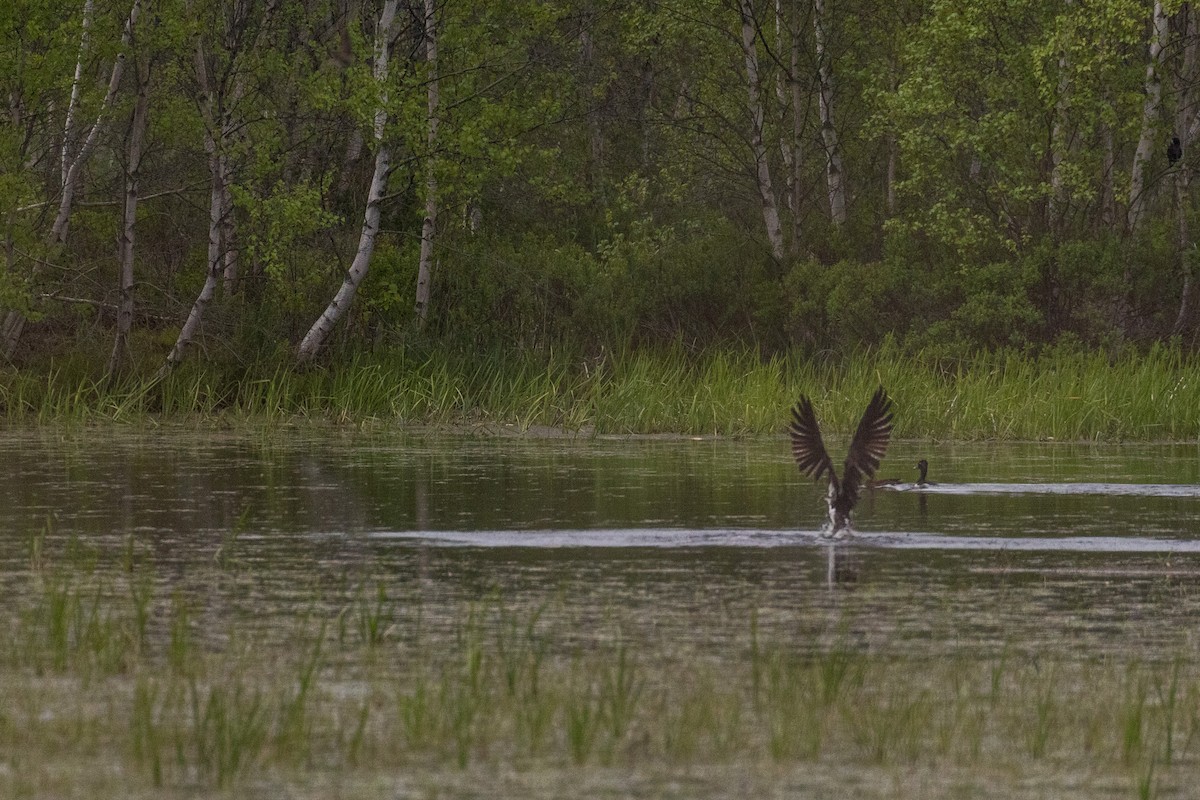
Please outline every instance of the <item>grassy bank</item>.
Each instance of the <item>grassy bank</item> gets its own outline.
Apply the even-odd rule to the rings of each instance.
[[[337,364],[299,370],[284,362],[225,368],[191,362],[159,384],[136,378],[109,384],[82,362],[61,362],[45,370],[0,372],[0,416],[21,423],[74,419],[132,420],[150,414],[184,418],[223,415],[270,423],[304,418],[348,422],[375,420],[396,424],[509,425],[522,429],[541,426],[598,434],[653,433],[756,435],[781,432],[790,406],[801,392],[813,396],[820,417],[833,429],[850,431],[875,385],[884,384],[897,402],[896,435],[906,438],[1068,440],[1190,440],[1200,437],[1200,358],[1164,346],[1145,353],[1111,358],[1102,353],[1054,353],[1037,358],[992,353],[950,363],[927,355],[902,355],[886,349],[835,361],[794,357],[761,358],[750,352],[723,352],[696,357],[679,350],[610,354],[594,358],[548,355],[389,352],[356,356]]]
[[[704,796],[740,796],[754,781],[806,787],[814,796],[839,795],[854,781],[854,796],[1081,796],[1156,797],[1192,783],[1200,750],[1200,668],[1190,647],[1154,660],[1004,650],[949,658],[897,655],[843,637],[774,639],[760,634],[754,614],[744,620],[738,640],[718,657],[700,658],[668,641],[621,636],[627,611],[608,609],[602,628],[615,634],[580,639],[581,623],[560,601],[536,608],[507,607],[497,598],[426,608],[419,594],[399,598],[370,582],[298,596],[292,614],[270,620],[173,587],[132,544],[123,558],[104,557],[72,542],[65,549],[34,536],[27,568],[12,573],[0,628],[8,644],[0,653],[0,794],[11,797],[197,796],[233,788],[237,796],[565,796],[584,796],[580,786],[597,783],[612,795],[689,796],[689,790],[633,789],[661,775],[704,777]],[[211,562],[201,583],[226,586],[253,578],[229,552]],[[822,609],[797,609],[800,619],[823,619]]]

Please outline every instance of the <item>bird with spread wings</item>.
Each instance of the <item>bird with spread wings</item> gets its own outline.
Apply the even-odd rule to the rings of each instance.
[[[789,430],[793,455],[802,474],[818,480],[828,472],[829,482],[826,500],[830,525],[823,534],[839,538],[850,533],[851,513],[858,500],[864,483],[874,476],[886,452],[893,426],[892,401],[881,386],[875,393],[863,414],[852,439],[840,479],[825,447],[811,401],[803,394],[793,409]]]

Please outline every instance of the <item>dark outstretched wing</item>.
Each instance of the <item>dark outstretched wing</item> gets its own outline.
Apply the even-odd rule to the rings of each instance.
[[[818,480],[827,471],[836,486],[837,478],[833,470],[832,462],[825,448],[811,402],[806,396],[802,395],[792,411],[792,421],[789,425],[793,455],[802,474]]]
[[[873,396],[860,421],[850,445],[842,477],[841,491],[848,508],[853,506],[858,499],[859,491],[864,481],[874,476],[887,449],[893,424],[892,401],[881,386]]]

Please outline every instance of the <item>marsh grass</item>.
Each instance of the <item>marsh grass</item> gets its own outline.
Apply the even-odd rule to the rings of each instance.
[[[181,417],[227,415],[270,423],[306,419],[357,422],[379,420],[400,423],[510,426],[519,430],[540,427],[599,433],[774,434],[784,429],[788,409],[802,392],[812,396],[828,429],[849,433],[873,388],[883,383],[897,402],[896,435],[909,438],[1107,440],[1180,440],[1200,437],[1200,365],[1194,356],[1167,345],[1112,357],[1098,352],[1053,351],[1036,357],[1006,353],[981,354],[973,359],[949,361],[924,353],[903,353],[890,346],[833,361],[787,355],[763,357],[750,350],[694,354],[681,348],[603,353],[599,358],[560,351],[532,354],[400,350],[354,355],[334,364],[300,370],[283,361],[224,367],[189,362],[159,383],[131,378],[111,385],[95,378],[84,363],[49,368],[44,374],[10,371],[0,376],[0,416],[16,421],[129,420],[155,413]]]
[[[847,763],[873,769],[954,769],[993,774],[1020,771],[1032,763],[1113,776],[1139,797],[1154,797],[1198,762],[1200,668],[1191,651],[1163,661],[1061,658],[1007,648],[992,656],[917,657],[877,652],[831,630],[829,640],[764,640],[753,615],[746,621],[743,642],[719,661],[668,655],[653,643],[615,635],[581,645],[568,615],[552,603],[516,610],[494,597],[443,610],[435,626],[408,601],[366,582],[319,598],[269,638],[252,615],[210,616],[197,625],[195,599],[161,588],[146,565],[129,574],[119,556],[111,565],[79,546],[59,546],[51,539],[44,545],[41,570],[29,570],[25,607],[0,617],[13,647],[0,654],[0,685],[10,698],[36,685],[42,711],[0,726],[0,747],[26,763],[70,761],[73,751],[58,730],[91,730],[103,757],[148,787],[229,787],[270,774],[307,782],[315,773],[343,775],[367,767],[373,770],[563,767],[636,768],[652,765]]]

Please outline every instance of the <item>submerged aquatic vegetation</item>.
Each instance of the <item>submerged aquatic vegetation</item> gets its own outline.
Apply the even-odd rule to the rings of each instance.
[[[714,659],[620,632],[635,625],[619,608],[605,612],[612,634],[581,642],[578,621],[553,602],[523,608],[494,597],[425,608],[418,598],[388,591],[368,580],[328,592],[313,588],[304,612],[283,621],[241,613],[214,614],[204,600],[163,586],[144,560],[132,571],[78,546],[57,553],[46,543],[39,570],[27,570],[20,609],[0,614],[0,632],[15,645],[0,654],[0,700],[8,710],[0,732],[0,750],[12,755],[27,795],[53,794],[50,785],[97,797],[137,785],[187,790],[274,781],[302,797],[317,775],[370,783],[382,773],[452,775],[476,768],[589,773],[611,767],[633,770],[731,769],[763,763],[836,776],[840,768],[970,776],[1022,773],[1036,763],[1106,777],[1149,797],[1191,774],[1200,756],[1200,657],[1185,649],[1161,661],[1032,652],[1012,645],[995,652],[939,658],[877,649],[846,634],[837,618],[827,620],[824,634],[791,639],[764,635],[754,614],[742,623],[741,641]],[[244,574],[214,563],[204,581],[243,580]],[[68,769],[98,756],[111,765],[102,775]],[[0,774],[0,788],[16,786],[12,771]]]

